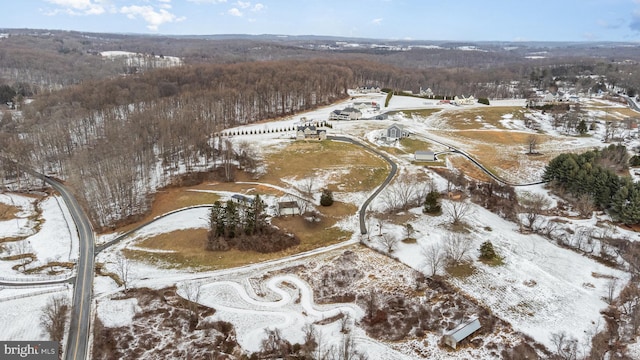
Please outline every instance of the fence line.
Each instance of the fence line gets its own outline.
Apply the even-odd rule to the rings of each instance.
[[[6,277],[0,276],[0,282],[14,282],[18,283],[31,282],[41,282],[67,280],[73,277],[73,274],[63,274],[59,275],[36,277]]]

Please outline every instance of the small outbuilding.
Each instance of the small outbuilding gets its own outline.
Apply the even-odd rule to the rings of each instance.
[[[427,162],[431,161],[436,161],[436,157],[434,151],[429,151],[419,150],[415,152],[414,157],[415,161],[427,161]]]
[[[281,202],[278,202],[278,213],[280,216],[295,215],[299,215],[300,213],[300,209],[297,202],[293,201],[285,201]]]
[[[457,345],[466,338],[479,329],[481,326],[478,318],[474,317],[468,321],[459,325],[453,329],[448,331],[444,333],[443,338],[444,343],[456,350]]]

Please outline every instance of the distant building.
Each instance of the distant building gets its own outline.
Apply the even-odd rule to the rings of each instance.
[[[353,103],[353,107],[357,109],[370,109],[379,111],[380,109],[380,104],[376,102],[372,101],[359,101]]]
[[[432,90],[433,89],[427,88],[426,90],[421,88],[420,89],[420,96],[428,97],[432,97],[434,94]]]
[[[254,200],[253,198],[249,197],[239,194],[235,194],[231,196],[232,201],[233,201],[238,204],[244,206],[249,206],[253,204]]]
[[[455,349],[460,342],[476,331],[481,328],[481,326],[478,318],[476,317],[466,322],[459,325],[453,329],[448,331],[444,333],[443,337],[444,343],[451,347]]]
[[[454,98],[454,103],[457,105],[472,105],[476,103],[476,99],[472,96],[467,97],[461,96],[460,97],[456,96]]]
[[[436,157],[434,152],[432,151],[427,151],[419,150],[415,152],[414,157],[415,161],[436,161]]]

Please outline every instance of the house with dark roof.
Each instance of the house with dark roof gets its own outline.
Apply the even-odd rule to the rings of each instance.
[[[231,196],[232,201],[233,201],[240,205],[245,206],[249,206],[253,204],[254,200],[253,198],[249,197],[239,194],[235,194]]]
[[[327,132],[326,129],[321,129],[314,125],[308,124],[307,124],[296,127],[296,139],[299,140],[313,139],[316,140],[325,140],[327,136]]]
[[[393,124],[387,128],[386,133],[386,139],[389,140],[397,140],[402,138],[409,137],[410,133],[405,129],[403,125],[399,124]]]
[[[444,343],[456,350],[457,345],[466,338],[476,331],[481,328],[481,326],[478,318],[474,317],[468,321],[459,325],[452,329],[444,333],[443,338]]]

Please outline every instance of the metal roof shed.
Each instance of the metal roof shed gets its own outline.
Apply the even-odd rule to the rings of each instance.
[[[457,344],[476,331],[481,327],[478,317],[475,317],[466,322],[459,325],[453,329],[448,331],[444,333],[443,338],[445,343],[456,350]]]

